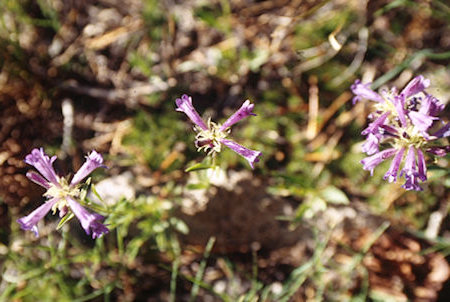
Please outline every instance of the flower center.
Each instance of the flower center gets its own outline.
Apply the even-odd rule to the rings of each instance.
[[[67,205],[66,197],[71,197],[75,198],[79,196],[80,193],[79,186],[71,186],[65,178],[58,178],[58,185],[52,184],[50,188],[44,193],[44,196],[55,198],[59,199],[52,208],[54,214],[56,211],[57,208],[61,211],[66,211]]]
[[[213,122],[209,118],[207,123],[208,129],[204,130],[197,126],[194,128],[197,133],[196,138],[196,146],[198,147],[197,151],[203,150],[209,154],[219,152],[221,151],[221,144],[220,140],[226,138],[232,129],[227,129],[224,131],[220,130],[221,125]]]
[[[398,112],[394,104],[391,100],[397,96],[397,93],[394,91],[387,91],[381,94],[385,102],[375,104],[376,111],[381,112],[391,112],[386,120],[389,120],[391,125],[396,125],[394,127],[398,134],[394,136],[394,142],[392,143],[393,147],[398,148],[407,147],[412,146],[416,148],[420,148],[428,142],[420,130],[412,124],[408,115],[405,116],[408,126],[404,127],[401,126],[398,120],[399,118]],[[418,97],[411,97],[407,99],[405,101],[404,107],[417,106]]]
[[[388,118],[392,120],[394,118],[398,116],[398,114],[394,105],[391,101],[386,98],[385,97],[385,102],[381,103],[376,103],[375,106],[376,110],[382,112],[390,112],[390,114]]]
[[[407,147],[412,146],[416,148],[420,148],[427,143],[427,141],[420,131],[414,126],[412,125],[408,127],[403,129],[402,128],[401,135],[396,139],[395,143],[395,147]]]
[[[384,112],[390,112],[390,113],[387,118],[387,120],[391,121],[394,125],[398,121],[399,115],[397,109],[394,104],[394,100],[397,95],[396,91],[385,91],[381,94],[382,98],[386,101],[380,102],[375,104],[375,108],[377,111]],[[405,100],[405,104],[408,104],[407,100]]]

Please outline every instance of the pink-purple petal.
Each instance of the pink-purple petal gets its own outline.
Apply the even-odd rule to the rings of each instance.
[[[410,175],[415,174],[417,173],[416,166],[416,157],[415,148],[412,146],[410,146],[406,157],[404,167],[401,172],[401,175]]]
[[[373,171],[376,166],[386,159],[394,155],[397,151],[398,150],[394,148],[390,148],[379,152],[371,156],[364,158],[361,162],[363,165],[363,169],[366,170],[370,171],[370,174],[373,175]]]
[[[410,190],[421,191],[423,190],[420,186],[418,182],[418,178],[417,176],[413,174],[414,175],[407,175],[405,176],[406,180],[405,184],[402,185],[402,189],[403,188],[406,190]]]
[[[17,220],[23,230],[29,230],[33,231],[36,237],[40,237],[39,236],[37,225],[38,221],[39,221],[50,211],[53,206],[59,199],[58,198],[54,198],[52,199],[47,201],[28,215],[21,218]]]
[[[258,162],[259,162],[259,158],[262,154],[261,152],[252,150],[244,147],[241,145],[231,140],[225,139],[221,139],[220,142],[238,154],[246,159],[249,163],[252,169],[254,169],[254,164]]]
[[[434,121],[439,119],[436,117],[431,116],[415,111],[410,111],[408,115],[411,121],[419,130],[424,131],[428,130],[432,125]]]
[[[75,185],[88,176],[91,172],[97,168],[101,167],[105,167],[103,164],[103,157],[98,153],[94,150],[86,157],[87,158],[85,162],[76,173],[73,178],[71,182],[71,185]]]
[[[438,138],[450,137],[450,122],[447,123],[432,135]]]
[[[450,146],[433,146],[435,147],[431,147],[425,150],[427,152],[435,155],[441,157],[446,156],[447,153],[450,153]]]
[[[399,119],[401,123],[402,127],[407,127],[406,112],[404,108],[405,98],[401,96],[395,96],[392,102],[394,105],[398,114]]]
[[[58,182],[58,178],[53,168],[52,164],[56,159],[56,155],[51,158],[44,153],[43,148],[38,149],[34,148],[25,158],[25,162],[35,167],[47,180],[55,185],[59,186]]]
[[[426,181],[427,179],[427,169],[425,160],[424,155],[421,149],[417,149],[417,153],[418,171],[418,176],[421,181]]]
[[[177,106],[176,111],[183,112],[186,114],[191,121],[202,129],[207,130],[208,128],[205,123],[200,116],[193,106],[192,103],[192,98],[184,93],[181,98],[177,98],[176,100],[176,104]]]
[[[422,189],[419,185],[418,181],[420,177],[419,175],[419,171],[417,170],[416,161],[416,157],[415,148],[411,146],[408,151],[403,170],[402,169],[401,175],[404,175],[406,181],[404,185],[402,185],[403,188],[407,190],[411,190],[422,191]]]
[[[379,129],[384,123],[387,117],[388,117],[390,113],[389,111],[379,116],[376,120],[369,124],[367,128],[363,130],[361,134],[363,135],[367,135],[370,133],[374,133],[372,134],[379,133]]]
[[[399,168],[405,149],[403,148],[401,148],[397,153],[391,163],[391,165],[390,167],[384,176],[385,181],[387,178],[388,182],[395,182],[397,178],[397,175]]]
[[[384,102],[384,99],[377,93],[371,89],[370,88],[370,84],[372,83],[362,84],[361,82],[358,78],[351,86],[352,93],[356,95],[353,99],[353,104],[354,104],[362,98],[363,98],[378,102]]]
[[[377,153],[379,150],[379,144],[381,135],[379,134],[377,134],[369,133],[366,139],[366,140],[362,146],[362,151],[368,155],[371,155]]]
[[[66,198],[70,208],[80,222],[83,228],[87,234],[92,236],[93,239],[98,238],[105,234],[109,232],[108,228],[104,225],[102,223],[105,218],[101,215],[96,213],[92,213],[87,210],[76,201],[69,197]]]
[[[425,78],[421,75],[412,79],[405,87],[400,94],[405,96],[407,98],[420,92],[429,87],[430,83],[430,80]]]
[[[47,189],[51,188],[51,184],[43,177],[38,173],[34,171],[28,171],[26,174],[27,178],[34,182],[35,183]]]
[[[421,106],[418,112],[427,115],[433,116],[437,116],[440,112],[444,110],[445,106],[444,104],[440,103],[438,99],[428,94],[422,101]]]
[[[240,108],[231,116],[227,119],[225,123],[221,126],[219,130],[222,131],[230,127],[241,120],[251,115],[256,116],[252,111],[254,107],[254,104],[251,104],[249,100],[246,100]]]

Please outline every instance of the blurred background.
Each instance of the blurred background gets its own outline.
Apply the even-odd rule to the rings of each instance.
[[[400,88],[420,73],[431,80],[430,92],[446,105],[450,96],[450,5],[442,0],[357,1],[281,0],[266,1],[238,0],[185,1],[165,0],[1,0],[0,5],[0,271],[0,301],[446,301],[450,300],[449,165],[449,156],[430,161],[428,182],[423,185],[424,192],[406,192],[397,184],[386,183],[382,178],[390,162],[380,165],[372,176],[362,169],[361,133],[371,109],[369,101],[351,105],[350,85],[358,78],[379,88],[396,86]],[[59,155],[54,167],[62,175],[73,174],[83,163],[85,154],[94,149],[103,154],[108,169],[94,172],[92,181],[101,198],[110,233],[98,240],[90,240],[75,219],[57,231],[58,217],[49,215],[39,225],[41,238],[21,230],[15,219],[27,214],[44,202],[43,190],[24,176],[31,168],[22,159],[35,147],[44,147],[48,154]],[[257,115],[234,125],[231,137],[241,144],[264,154],[252,172],[246,161],[228,149],[217,155],[220,169],[185,172],[186,168],[203,160],[205,154],[196,152],[192,125],[185,115],[175,111],[175,99],[185,93],[192,96],[195,107],[203,117],[222,122],[249,98]],[[442,113],[445,121],[450,117],[448,108]]]

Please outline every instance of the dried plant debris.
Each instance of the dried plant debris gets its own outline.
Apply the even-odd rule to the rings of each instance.
[[[25,177],[25,164],[23,160],[28,151],[37,143],[50,143],[59,136],[58,129],[61,129],[61,118],[57,113],[50,100],[46,98],[42,98],[42,87],[36,84],[30,87],[26,82],[17,79],[10,79],[5,82],[4,86],[0,86],[0,117],[2,121],[0,125],[0,191],[2,195],[0,198],[10,205],[19,205],[28,201],[32,198],[40,195],[38,191]]]
[[[208,267],[212,283],[227,292],[233,289],[242,295],[248,290],[249,282],[244,273],[230,276],[223,266],[221,255],[229,255],[242,273],[252,271],[252,260],[258,263],[258,278],[267,286],[271,285],[275,287],[286,280],[294,270],[312,259],[319,242],[325,243],[324,250],[321,256],[322,273],[321,282],[335,289],[326,294],[327,299],[341,299],[360,293],[362,284],[366,282],[370,285],[370,291],[365,294],[372,298],[388,297],[402,301],[416,300],[435,301],[438,297],[440,291],[450,276],[450,267],[443,255],[435,252],[427,252],[430,243],[394,226],[388,227],[390,223],[382,217],[371,214],[366,205],[358,203],[347,206],[330,206],[312,219],[305,219],[299,227],[291,228],[288,223],[276,219],[294,211],[291,201],[265,193],[267,182],[256,178],[247,172],[233,172],[223,175],[216,175],[210,187],[185,190],[184,198],[182,202],[183,212],[176,215],[186,222],[190,230],[189,234],[182,236],[183,242],[197,253],[187,252],[182,255],[181,272],[194,277],[199,258],[210,238],[216,238],[213,250],[215,254]],[[308,281],[294,294],[294,300],[303,301],[318,290],[313,278],[318,273],[311,270]],[[315,237],[314,230],[319,231],[320,237]],[[251,251],[258,257],[251,260]],[[199,180],[194,178],[188,184],[193,184]]]
[[[182,212],[179,217],[186,222],[190,230],[189,234],[185,238],[187,243],[198,246],[205,246],[210,237],[216,237],[215,250],[222,252],[250,252],[253,244],[270,251],[286,245],[291,245],[303,237],[308,238],[312,236],[301,227],[291,231],[287,222],[280,221],[276,218],[293,212],[293,207],[290,202],[266,193],[267,182],[260,179],[256,179],[248,172],[231,172],[229,176],[222,179],[216,179],[215,185],[207,189],[186,190],[182,203]]]

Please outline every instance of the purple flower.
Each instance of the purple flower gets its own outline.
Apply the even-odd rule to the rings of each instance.
[[[369,157],[364,158],[361,162],[363,165],[363,169],[366,170],[370,171],[370,174],[373,175],[373,171],[376,166],[386,159],[396,154],[397,150],[394,148],[390,148],[377,153]]]
[[[418,182],[419,176],[419,171],[416,165],[416,159],[415,148],[412,146],[410,146],[405,162],[404,167],[401,172],[401,175],[404,175],[406,181],[404,185],[401,186],[407,190],[413,190],[420,191],[423,189],[419,186]]]
[[[33,149],[32,152],[25,157],[25,162],[30,165],[34,166],[48,182],[55,184],[59,183],[58,182],[58,177],[55,172],[52,165],[55,160],[58,157],[54,156],[50,159],[44,152],[42,147],[39,149]]]
[[[70,183],[64,178],[57,176],[52,165],[56,159],[56,155],[50,159],[42,149],[33,149],[31,153],[26,156],[25,162],[35,167],[42,175],[30,170],[26,175],[29,179],[47,189],[47,192],[43,195],[49,198],[45,203],[28,215],[17,220],[23,230],[32,230],[36,236],[39,236],[37,225],[38,221],[40,220],[52,209],[54,214],[58,208],[61,217],[65,217],[69,210],[73,212],[78,219],[88,235],[92,234],[93,239],[108,233],[108,229],[101,223],[105,218],[97,213],[90,213],[74,199],[79,197],[80,191],[78,183],[89,175],[95,168],[102,167],[103,159],[101,155],[94,150],[87,156],[87,160],[77,172]]]
[[[438,120],[438,118],[424,114],[420,112],[415,111],[411,111],[408,115],[412,123],[416,127],[420,130],[423,131],[427,131],[432,125],[434,121],[434,120]]]
[[[261,152],[248,149],[231,140],[225,139],[221,139],[221,143],[228,147],[246,159],[249,163],[252,169],[254,169],[254,163],[259,162],[259,158],[262,154]]]
[[[447,123],[441,128],[433,134],[434,137],[441,138],[449,137],[450,135],[450,122]]]
[[[450,123],[446,124],[440,129],[431,134],[427,132],[433,128],[434,123],[440,120],[437,116],[444,109],[444,105],[440,103],[437,99],[424,90],[430,86],[430,81],[422,76],[417,76],[408,83],[400,94],[394,86],[390,91],[384,90],[379,94],[371,90],[368,84],[362,84],[358,79],[351,87],[356,100],[363,98],[375,101],[374,106],[375,110],[368,117],[373,121],[362,131],[362,135],[366,135],[366,140],[361,149],[370,156],[362,160],[363,168],[373,173],[373,169],[383,160],[395,154],[389,169],[384,175],[384,179],[390,182],[395,182],[402,162],[404,162],[400,175],[405,177],[406,181],[402,187],[408,190],[422,190],[418,182],[427,180],[426,160],[423,151],[442,157],[450,151],[450,146],[436,146],[434,141],[450,135]],[[380,152],[380,147],[386,143],[390,143],[393,147]]]
[[[48,189],[51,187],[51,183],[49,182],[43,177],[39,174],[34,171],[28,171],[26,174],[27,178],[28,178],[37,184],[47,189]]]
[[[381,138],[381,134],[376,134],[378,133],[372,134],[374,133],[369,133],[367,137],[366,136],[366,140],[362,146],[362,151],[366,153],[367,155],[371,155],[379,151],[379,143]]]
[[[404,97],[400,96],[394,96],[391,100],[394,105],[396,109],[397,115],[402,127],[406,127],[407,124],[405,106],[405,101]]]
[[[407,98],[420,92],[429,87],[430,83],[430,79],[426,79],[421,75],[420,75],[411,80],[405,87],[400,94],[406,97]]]
[[[351,87],[352,92],[356,95],[353,99],[353,104],[362,99],[362,98],[372,100],[378,102],[384,102],[384,99],[377,93],[370,89],[370,84],[372,83],[362,84],[361,82],[358,78]]]
[[[441,157],[446,156],[446,154],[450,152],[450,146],[434,146],[436,147],[431,147],[425,150],[427,152],[435,155]]]
[[[421,181],[426,181],[427,179],[427,174],[426,176],[427,170],[424,154],[421,150],[422,149],[417,149],[417,153],[418,169],[418,176]]]
[[[370,123],[368,127],[361,132],[362,135],[366,135],[371,134],[369,133],[375,134],[379,133],[379,129],[384,123],[387,117],[389,116],[390,112],[386,112],[378,117],[374,122]]]
[[[417,176],[413,174],[414,175],[405,175],[406,181],[401,187],[405,189],[406,190],[410,190],[421,191],[423,190],[420,186],[418,182],[418,178]]]
[[[444,105],[439,102],[436,98],[428,94],[422,99],[420,109],[417,111],[411,110],[408,115],[413,125],[423,132],[427,131],[432,125],[435,121],[440,119],[436,116],[444,109]]]
[[[249,100],[246,100],[243,104],[233,115],[229,117],[226,121],[219,129],[220,131],[224,131],[225,130],[246,117],[251,115],[253,116],[257,116],[252,111],[254,107],[254,104],[251,104]]]
[[[398,150],[394,158],[391,163],[391,165],[389,169],[384,176],[385,181],[386,179],[390,182],[396,182],[397,178],[397,174],[402,160],[405,149],[404,148],[400,148],[402,149]]]
[[[54,198],[47,201],[42,205],[28,215],[17,220],[23,230],[29,230],[33,231],[36,237],[40,237],[39,236],[37,225],[38,221],[40,221],[52,208],[58,201],[58,198]]]
[[[72,198],[68,196],[67,201],[70,208],[80,222],[86,233],[89,235],[92,233],[92,238],[94,239],[100,237],[105,233],[108,233],[109,231],[107,227],[101,223],[105,218],[105,217],[96,213],[91,213],[88,211]]]
[[[88,176],[91,172],[97,168],[101,167],[106,168],[106,166],[102,165],[103,161],[103,159],[101,155],[94,150],[86,157],[87,159],[85,162],[76,173],[73,178],[71,182],[71,185],[75,185]]]
[[[182,99],[178,98],[176,100],[176,104],[177,106],[176,111],[183,112],[187,115],[192,122],[203,130],[208,130],[208,128],[198,113],[195,109],[192,104],[192,98],[185,94],[180,98]]]
[[[241,120],[249,116],[257,116],[252,111],[255,104],[251,104],[249,100],[246,100],[240,108],[231,116],[227,119],[223,125],[217,124],[210,120],[206,123],[203,121],[193,106],[191,96],[184,95],[180,98],[176,99],[177,111],[184,112],[196,126],[194,129],[197,132],[195,144],[198,149],[198,151],[203,150],[214,156],[221,151],[221,146],[224,145],[228,147],[248,161],[252,169],[254,168],[254,163],[258,162],[261,155],[261,152],[248,149],[226,138],[230,132],[230,127]]]
[[[437,116],[440,112],[444,110],[445,106],[444,104],[440,103],[438,99],[437,99],[431,95],[427,95],[422,102],[420,107],[419,112],[423,114],[433,116]]]

